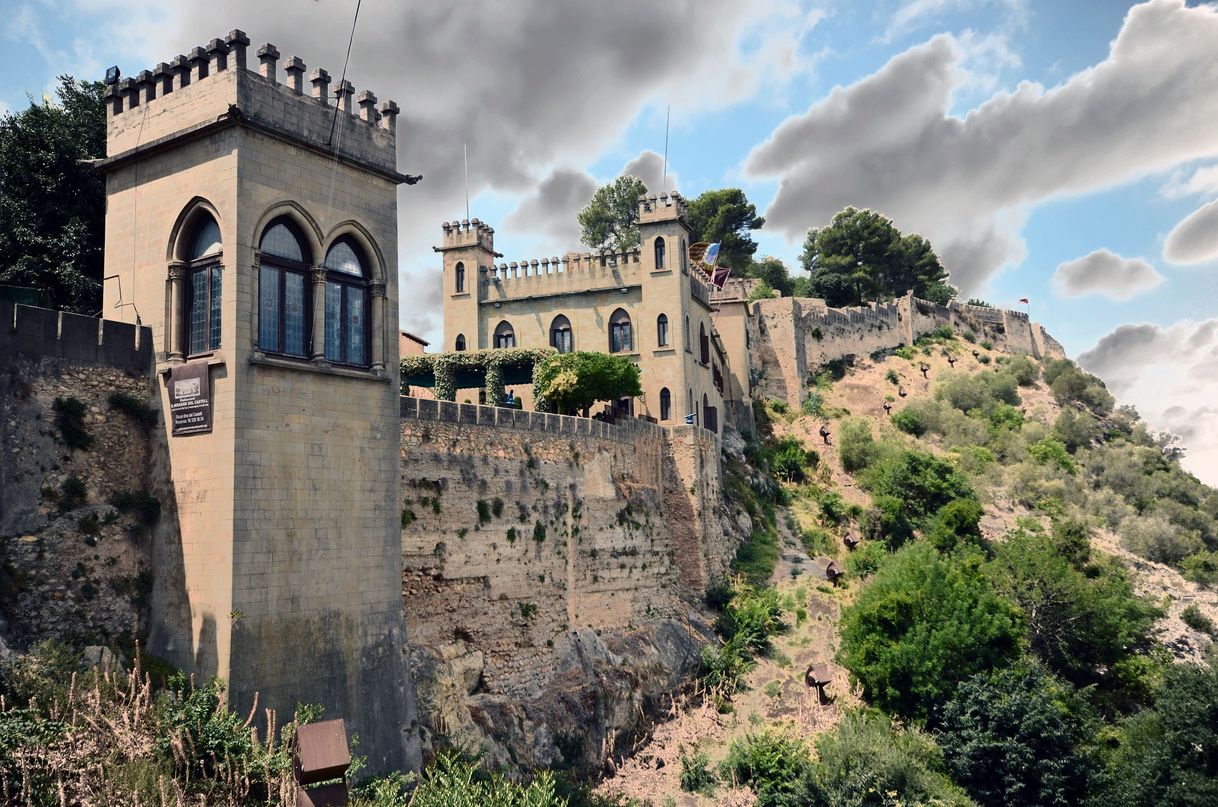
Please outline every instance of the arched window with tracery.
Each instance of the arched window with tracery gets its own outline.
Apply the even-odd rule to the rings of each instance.
[[[465,268],[463,262],[458,262],[455,267],[455,293],[463,293],[465,290]]]
[[[667,421],[671,419],[671,391],[667,388],[662,388],[660,394],[660,421]]]
[[[324,265],[326,273],[325,326],[325,355],[327,360],[339,364],[366,366],[368,362],[369,324],[369,291],[366,262],[354,241],[348,238],[341,238],[333,244],[327,253]]]
[[[311,298],[309,276],[309,257],[302,238],[293,223],[288,218],[278,218],[269,225],[260,239],[259,304],[258,345],[263,351],[304,358],[311,339]]]
[[[631,322],[629,314],[623,309],[619,308],[611,315],[609,323],[610,327],[610,334],[609,347],[611,353],[628,352],[633,351],[633,342]]]
[[[219,226],[211,215],[205,213],[196,226],[187,255],[186,316],[187,356],[203,355],[220,347],[221,322],[221,262],[222,244]]]
[[[508,321],[504,320],[499,323],[494,332],[494,347],[498,349],[513,348],[517,345],[513,327]]]
[[[466,337],[462,334],[458,334],[455,340],[455,344],[454,346],[456,351],[461,352],[466,350]]]
[[[550,345],[561,353],[569,353],[573,351],[573,332],[569,319],[563,315],[559,315],[554,318],[550,327]]]
[[[654,245],[655,270],[663,269],[665,265],[665,242],[663,237],[656,237]]]
[[[669,344],[669,324],[666,314],[660,314],[657,318],[657,343],[659,347],[667,347]]]

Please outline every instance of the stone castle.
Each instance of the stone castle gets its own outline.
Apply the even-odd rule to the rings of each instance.
[[[944,325],[973,332],[1006,351],[1061,356],[1061,346],[1022,313],[905,298],[864,308],[835,311],[817,300],[773,298],[750,303],[746,282],[715,290],[689,262],[684,200],[674,192],[640,199],[640,249],[497,264],[492,228],[478,221],[443,224],[444,350],[539,346],[620,353],[641,365],[644,396],[619,405],[615,422],[400,395],[396,209],[398,187],[419,181],[396,168],[396,105],[329,78],[293,56],[283,66],[273,44],[257,48],[258,69],[248,64],[249,38],[235,31],[107,89],[105,312],[117,322],[4,304],[3,440],[6,457],[0,525],[6,559],[37,569],[2,599],[12,631],[24,641],[64,633],[43,618],[56,608],[78,608],[95,636],[146,633],[148,651],[191,673],[224,678],[238,712],[257,704],[289,713],[296,703],[319,703],[358,733],[373,770],[419,765],[421,748],[437,734],[479,744],[497,761],[539,764],[595,758],[653,702],[694,671],[709,629],[692,603],[727,572],[749,517],[724,498],[720,457],[732,431],[751,431],[751,400],[768,396],[798,404],[819,364],[896,347]],[[160,517],[146,532],[104,528],[89,563],[77,560],[76,512],[46,505],[64,469],[84,481],[85,502],[103,502],[121,485],[140,487],[159,501]],[[65,448],[46,435],[56,398],[80,398],[86,423],[119,458]],[[147,432],[127,422],[112,400],[115,391],[147,399],[161,417]],[[106,608],[90,608],[98,591],[127,592],[127,578],[151,580],[146,600],[106,594]],[[40,573],[62,580],[52,591],[29,582]]]

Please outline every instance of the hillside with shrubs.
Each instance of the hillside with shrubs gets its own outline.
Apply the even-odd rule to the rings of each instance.
[[[809,382],[797,408],[784,401],[756,401],[759,436],[753,443],[724,435],[724,494],[748,511],[755,529],[736,557],[734,576],[706,596],[719,639],[703,650],[701,676],[674,700],[669,717],[642,737],[624,738],[599,782],[577,781],[566,771],[489,771],[479,766],[477,749],[451,748],[420,773],[367,779],[355,765],[353,805],[760,805],[1218,805],[1218,592],[1218,494],[1182,469],[1172,437],[1155,433],[1093,377],[1068,360],[1006,355],[945,329],[909,346],[824,366]],[[323,715],[308,704],[267,735],[251,731],[254,715],[233,715],[217,682],[190,681],[156,661],[89,668],[71,649],[47,644],[3,667],[0,713],[0,795],[6,804],[292,804],[290,743],[297,726]]]

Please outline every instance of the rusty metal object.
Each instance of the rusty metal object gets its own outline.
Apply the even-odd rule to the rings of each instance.
[[[296,734],[294,750],[294,775],[299,786],[297,790],[297,800],[299,807],[342,807],[348,804],[348,791],[345,779],[351,760],[345,724],[342,718],[299,726]],[[307,786],[335,779],[343,781],[307,790]]]

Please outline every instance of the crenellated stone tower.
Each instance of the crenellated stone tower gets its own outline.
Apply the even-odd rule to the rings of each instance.
[[[433,248],[443,256],[443,309],[445,332],[444,350],[476,350],[491,347],[480,313],[480,307],[486,296],[488,279],[495,266],[495,257],[501,257],[494,249],[494,230],[476,218],[472,220],[446,222],[442,225],[443,233],[442,246]]]
[[[224,678],[239,714],[258,701],[288,719],[296,703],[322,703],[327,716],[345,717],[375,770],[418,765],[419,747],[413,689],[406,660],[399,518],[396,196],[398,187],[418,180],[397,171],[395,120],[399,108],[345,82],[332,89],[327,71],[314,69],[305,85],[306,64],[292,56],[279,72],[279,51],[270,43],[257,48],[258,71],[247,67],[248,37],[235,31],[107,89],[107,195],[105,308],[107,315],[152,326],[158,387],[162,395],[172,501],[164,518],[178,520],[157,533],[150,651],[191,672]],[[174,428],[169,390],[181,379],[201,379],[210,398],[206,420]]]

